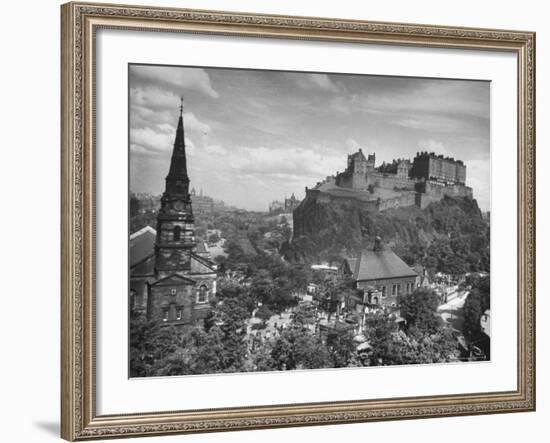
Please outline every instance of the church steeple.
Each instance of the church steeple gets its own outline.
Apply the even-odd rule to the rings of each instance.
[[[187,172],[187,167],[184,130],[183,121],[183,97],[181,97],[180,112],[178,123],[169,172],[166,178],[166,192],[173,194],[188,194],[189,190],[189,178]]]
[[[187,171],[187,167],[183,121],[183,98],[181,98],[178,123],[169,170],[166,180],[165,191],[161,198],[161,206],[157,219],[157,233],[155,253],[155,268],[157,279],[175,273],[183,273],[189,270],[191,253],[196,244],[194,234],[194,220],[189,186],[190,182]]]

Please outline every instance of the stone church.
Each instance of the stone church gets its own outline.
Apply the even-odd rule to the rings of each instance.
[[[146,227],[130,236],[130,306],[132,310],[144,311],[150,319],[157,318],[163,322],[180,326],[198,324],[207,316],[211,308],[210,301],[216,293],[217,266],[197,250],[197,243],[194,233],[194,219],[189,189],[190,181],[188,176],[183,119],[183,102],[182,102],[169,170],[165,180],[165,190],[161,198],[161,203],[157,218],[156,230],[150,227]]]

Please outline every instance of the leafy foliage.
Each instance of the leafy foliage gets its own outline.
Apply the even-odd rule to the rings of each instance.
[[[422,332],[433,333],[437,331],[441,325],[441,319],[437,312],[440,301],[439,297],[433,290],[424,288],[417,288],[412,294],[399,296],[398,300],[401,316],[407,321],[407,330],[417,330]]]
[[[295,230],[293,242],[285,246],[283,251],[287,259],[295,262],[308,261],[333,260],[337,257],[356,255],[364,248],[371,246],[375,236],[381,236],[408,265],[421,264],[431,272],[443,272],[449,274],[460,274],[477,271],[490,271],[490,255],[489,251],[490,237],[489,225],[483,218],[475,200],[467,198],[456,198],[446,197],[440,201],[433,203],[423,210],[415,206],[387,210],[382,212],[371,211],[354,202],[348,201],[322,203],[306,199],[295,213]]]
[[[485,277],[470,277],[465,284],[471,288],[470,292],[466,299],[463,309],[464,321],[464,333],[470,338],[475,337],[481,333],[481,326],[480,321],[483,314],[486,310],[490,308],[490,280],[489,275]]]

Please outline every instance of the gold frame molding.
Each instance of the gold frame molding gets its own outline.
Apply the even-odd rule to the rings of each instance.
[[[526,411],[535,411],[535,34],[531,32],[372,22],[349,20],[133,6],[83,3],[76,2],[61,5],[61,76],[62,80],[61,117],[62,162],[61,167],[61,267],[61,436],[69,441],[103,438],[267,428]],[[94,134],[94,35],[99,28],[280,38],[503,51],[516,53],[518,62],[518,309],[518,378],[516,391],[374,400],[331,402],[151,413],[97,416],[95,405],[95,209]]]

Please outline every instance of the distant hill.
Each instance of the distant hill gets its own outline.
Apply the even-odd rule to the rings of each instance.
[[[441,201],[432,203],[423,209],[414,206],[391,209],[382,212],[370,210],[356,201],[346,200],[321,203],[312,199],[306,199],[294,212],[294,236],[291,244],[286,244],[281,251],[288,261],[303,262],[336,261],[341,257],[357,255],[362,248],[371,246],[377,235],[409,264],[421,264],[433,271],[458,273],[481,270],[489,271],[489,222],[483,216],[475,200],[468,197],[445,197]]]

